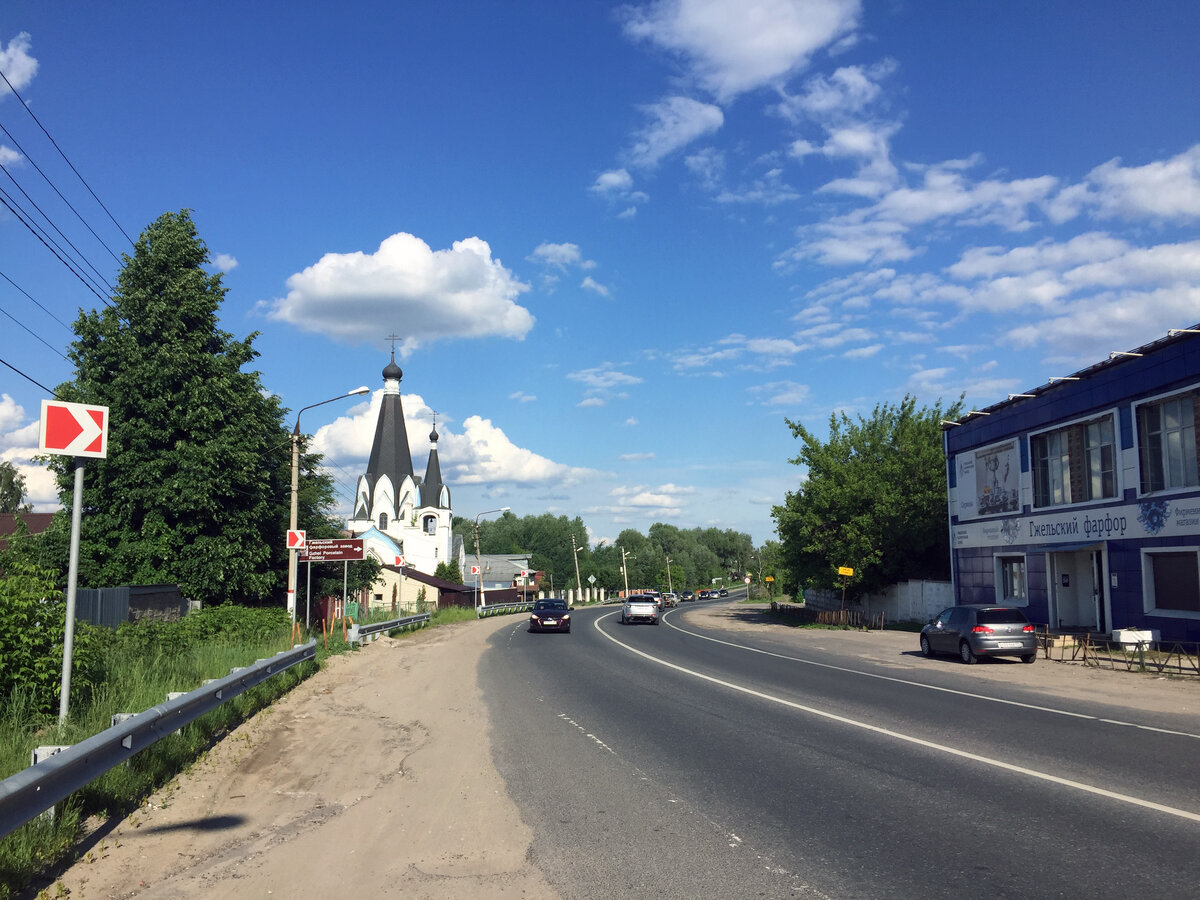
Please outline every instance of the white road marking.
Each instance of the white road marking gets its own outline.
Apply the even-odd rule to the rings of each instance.
[[[1121,723],[1087,714],[974,693],[871,672],[863,671],[788,655],[727,641],[685,629],[672,623],[668,623],[670,627],[687,635],[737,649],[811,666],[905,685],[990,702],[1024,708],[1052,714],[1112,724],[1124,724],[1144,730],[1196,739],[1200,739],[1200,734],[1173,731],[1132,723]]]
[[[762,692],[699,672],[659,658],[624,643],[603,630],[599,625],[607,616],[601,616],[594,620],[594,626],[601,635],[624,649],[649,661],[679,672],[762,700],[928,749],[976,762],[1035,779],[1052,783],[1087,793],[1200,823],[1200,814],[1075,781],[937,743],[826,711]],[[767,653],[773,657],[780,654]],[[1080,716],[1091,719],[1095,717]]]

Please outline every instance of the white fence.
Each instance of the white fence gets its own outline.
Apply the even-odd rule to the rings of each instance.
[[[892,585],[881,594],[862,597],[859,603],[848,603],[849,608],[861,609],[869,613],[884,613],[888,621],[902,621],[927,622],[948,606],[954,605],[952,586],[950,582],[920,581],[908,581]],[[804,591],[805,605],[810,608],[824,610],[836,610],[842,608],[841,591],[827,589],[809,589]]]

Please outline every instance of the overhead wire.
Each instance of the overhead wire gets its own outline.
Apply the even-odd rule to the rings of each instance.
[[[53,312],[46,307],[3,272],[0,270],[0,276],[19,292],[36,305],[44,312],[69,331],[73,329],[56,316]]]
[[[100,199],[47,130],[13,85],[0,69],[0,76],[24,109],[38,126],[100,207],[105,211],[109,218],[130,244],[134,245],[133,239],[127,234],[108,208]],[[97,240],[104,245],[119,263],[122,262],[107,245],[97,235]]]
[[[0,357],[0,363],[7,367],[17,374],[44,391],[48,393],[52,396],[57,396],[55,391],[43,385],[35,379],[6,361]]]
[[[69,362],[69,358],[59,350],[44,339],[2,307],[0,307],[0,313],[5,316],[53,352],[60,356],[65,360]]]

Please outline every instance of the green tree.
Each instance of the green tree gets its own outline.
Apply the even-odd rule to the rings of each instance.
[[[940,420],[960,417],[963,399],[949,407],[917,408],[915,398],[907,395],[899,405],[878,404],[869,418],[850,419],[846,414],[830,416],[828,441],[823,442],[800,423],[785,420],[802,447],[798,456],[789,461],[806,469],[806,478],[799,489],[786,495],[784,504],[773,509],[781,544],[782,563],[786,571],[785,591],[809,586],[832,587],[841,583],[836,574],[840,565],[856,569],[851,588],[855,595],[874,592],[904,579],[948,577],[949,559],[945,475]]]
[[[463,574],[456,559],[448,562],[439,562],[434,573],[435,577],[458,584],[463,584]]]
[[[230,600],[253,603],[279,601],[287,565],[281,539],[287,524],[290,493],[290,442],[279,398],[264,391],[258,371],[243,371],[258,355],[252,346],[254,334],[239,342],[218,327],[218,313],[225,294],[220,275],[203,271],[209,255],[187,211],[164,214],[141,234],[131,257],[126,254],[111,305],[79,315],[70,354],[76,377],[55,392],[61,399],[109,406],[108,458],[89,461],[85,478],[79,575],[83,584],[106,585],[170,582],[179,584],[187,596],[209,603]],[[306,453],[301,468],[306,480],[300,494],[310,528],[332,492],[315,472],[317,458]],[[71,480],[69,459],[56,460],[60,491],[68,505]]]
[[[0,461],[0,513],[7,513],[11,514],[32,511],[32,506],[25,501],[26,493],[26,488],[24,476],[18,470],[14,464],[8,461]]]

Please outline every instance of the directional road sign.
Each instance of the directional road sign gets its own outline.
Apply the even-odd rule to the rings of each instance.
[[[306,542],[299,558],[301,562],[355,561],[364,559],[363,539],[313,539]]]
[[[287,532],[287,549],[292,550],[302,550],[306,544],[306,530],[289,530]]]
[[[103,458],[107,456],[107,431],[109,408],[105,406],[96,406],[52,400],[42,400],[41,407],[39,449],[46,453],[82,457]]]

